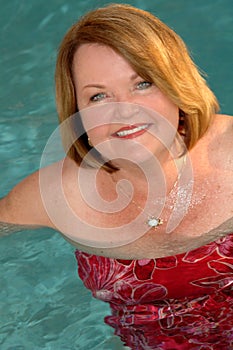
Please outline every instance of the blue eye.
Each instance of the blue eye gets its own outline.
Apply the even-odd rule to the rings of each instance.
[[[139,90],[143,90],[148,88],[152,86],[152,83],[147,81],[141,81],[143,82],[139,82],[137,85],[137,87]]]
[[[98,102],[105,98],[106,96],[106,94],[104,93],[99,93],[94,95],[90,98],[91,103],[92,102]]]

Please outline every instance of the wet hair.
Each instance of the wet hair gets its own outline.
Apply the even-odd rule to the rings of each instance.
[[[61,123],[78,111],[72,70],[74,54],[81,44],[96,43],[109,46],[128,61],[131,66],[139,76],[154,83],[179,109],[180,121],[178,131],[182,136],[186,145],[187,149],[191,149],[207,130],[215,113],[219,110],[218,100],[208,86],[205,80],[192,60],[186,46],[181,38],[168,26],[149,12],[128,5],[112,4],[92,11],[83,16],[78,22],[74,24],[66,34],[60,46],[57,59],[55,79],[56,79],[56,97],[59,119]],[[90,149],[84,128],[80,138],[75,141],[69,149],[68,154],[79,165]],[[97,152],[85,160],[92,166],[98,165],[100,160]],[[63,133],[63,141],[68,142],[71,128],[67,133]],[[105,166],[107,171],[112,171],[114,167],[108,162]],[[80,120],[79,128],[83,128]]]

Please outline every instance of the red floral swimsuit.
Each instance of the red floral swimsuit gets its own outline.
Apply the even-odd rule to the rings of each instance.
[[[115,334],[119,335],[124,343],[134,350],[169,349],[205,349],[228,350],[233,349],[233,234],[226,237],[184,254],[156,259],[128,260],[115,259],[92,255],[77,251],[76,255],[79,275],[86,287],[92,291],[94,297],[110,303],[112,315],[105,317],[105,322],[115,328]]]

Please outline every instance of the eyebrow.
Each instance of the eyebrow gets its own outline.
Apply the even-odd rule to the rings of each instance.
[[[87,88],[94,88],[101,89],[105,88],[105,86],[101,84],[95,83],[91,83],[86,85],[83,87],[83,90]],[[136,73],[133,73],[130,77],[130,81],[132,81],[136,79],[136,78],[140,76]]]
[[[88,84],[83,87],[83,89],[90,88],[97,88],[101,89],[104,88],[104,85],[98,84],[92,83],[94,84],[90,83],[92,84]]]

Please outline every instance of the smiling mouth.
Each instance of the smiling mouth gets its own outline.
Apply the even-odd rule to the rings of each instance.
[[[143,134],[150,126],[150,124],[143,124],[139,125],[133,125],[125,127],[122,128],[112,135],[113,137],[124,138],[132,138],[137,137]]]

